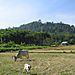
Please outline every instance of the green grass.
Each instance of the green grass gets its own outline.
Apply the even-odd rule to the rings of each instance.
[[[21,49],[33,50],[34,49],[41,49],[49,47],[47,46],[21,46]]]
[[[16,62],[13,61],[12,56],[15,55],[15,51],[14,53],[10,53],[6,52],[8,53],[0,53],[0,75],[29,75],[24,72],[23,74],[23,67],[25,63],[27,63],[31,64],[32,67],[30,71],[30,75],[74,75],[75,73],[75,54],[69,53],[70,54],[62,53],[29,53],[31,61],[28,61],[23,58],[23,60],[18,59]]]
[[[23,50],[24,49],[28,50],[39,49],[47,48],[49,46],[23,46],[19,45],[18,47],[10,47],[0,46],[0,52],[5,52],[10,51],[8,52],[14,51]],[[3,44],[2,43],[2,45],[3,45]]]

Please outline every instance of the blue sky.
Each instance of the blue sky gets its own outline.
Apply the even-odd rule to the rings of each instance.
[[[48,22],[46,21],[53,22],[51,21],[55,22],[59,22],[62,21],[63,23],[72,24],[70,25],[75,25],[75,0],[0,0],[0,28],[1,28],[5,29],[3,28],[13,27],[17,27],[23,24],[24,24],[34,21],[38,21],[40,18],[42,21],[43,22]]]

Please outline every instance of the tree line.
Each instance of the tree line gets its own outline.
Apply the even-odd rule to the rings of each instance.
[[[36,21],[26,24],[24,24],[19,27],[16,27],[16,29],[24,30],[22,29],[26,30],[30,30],[34,32],[41,32],[54,33],[58,34],[61,33],[61,34],[64,33],[62,34],[66,33],[75,34],[75,29],[74,25],[65,24],[61,22],[59,23],[49,22],[43,23],[40,21]]]
[[[57,35],[57,33],[41,32],[36,32],[29,30],[22,29],[24,30],[12,28],[7,28],[9,29],[0,29],[0,42],[1,44],[10,42],[14,42],[16,44],[20,44],[31,45],[44,46],[57,45],[58,45],[63,41],[67,41],[71,44],[75,44],[75,34],[73,33],[74,34],[68,33],[60,33],[60,31]]]

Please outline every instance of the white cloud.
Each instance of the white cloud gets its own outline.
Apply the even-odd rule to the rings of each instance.
[[[16,26],[14,25],[18,26],[23,23],[24,23],[24,20],[26,20],[26,21],[32,17],[32,18],[37,15],[37,9],[34,9],[36,8],[28,4],[23,5],[21,4],[22,5],[19,4],[15,7],[10,7],[12,6],[8,7],[7,5],[3,6],[0,6],[0,28],[5,28],[10,26],[11,27]]]
[[[75,25],[75,15],[73,14],[60,13],[56,14],[58,13],[54,14],[54,15],[49,17],[51,21],[58,22],[62,21],[64,23],[72,25]]]
[[[63,3],[64,5],[65,0],[61,1],[59,0],[51,0],[53,1],[49,0],[46,1],[42,0],[34,0],[36,1],[32,0],[28,1],[30,0],[12,0],[14,1],[8,0],[0,0],[0,28],[12,27],[15,26],[15,27],[21,25],[21,24],[31,22],[31,21],[40,19],[44,21],[42,22],[51,21],[58,22],[62,21],[62,22],[71,24],[75,24],[74,19],[75,21],[75,15],[73,14],[68,14],[71,12],[69,11],[68,11],[69,13],[65,12],[64,13],[60,12],[61,10],[63,11],[64,10],[65,11],[63,7],[63,10],[61,9]],[[66,0],[67,1],[69,0]]]

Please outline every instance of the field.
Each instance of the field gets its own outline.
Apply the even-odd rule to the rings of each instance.
[[[55,47],[51,47],[43,49],[30,50],[29,52],[30,58],[29,62],[28,60],[25,59],[27,58],[23,58],[23,60],[19,59],[15,62],[13,61],[12,56],[16,54],[16,52],[10,52],[0,53],[0,75],[75,75],[75,46],[73,45],[74,46],[69,46]],[[23,68],[25,63],[27,63],[31,64],[32,67],[30,71],[30,74],[25,74],[27,73],[23,72]]]

